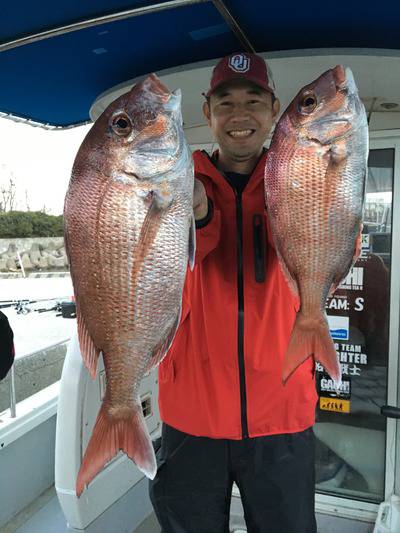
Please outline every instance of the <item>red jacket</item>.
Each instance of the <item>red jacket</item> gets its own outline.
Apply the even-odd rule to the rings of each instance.
[[[214,207],[213,217],[205,227],[196,231],[196,263],[193,272],[188,271],[184,291],[181,323],[169,353],[159,367],[159,401],[161,420],[175,428],[192,435],[232,439],[301,431],[313,425],[317,398],[314,375],[314,364],[311,357],[299,367],[284,386],[282,382],[282,362],[296,314],[297,302],[290,292],[280,268],[269,233],[262,241],[266,254],[265,281],[256,282],[255,267],[260,268],[260,259],[255,260],[255,243],[257,239],[254,215],[261,215],[255,220],[264,227],[264,192],[263,181],[265,155],[261,158],[244,191],[240,202],[233,189],[204,152],[197,151],[193,154],[196,177],[202,181]],[[257,244],[258,257],[261,249]]]

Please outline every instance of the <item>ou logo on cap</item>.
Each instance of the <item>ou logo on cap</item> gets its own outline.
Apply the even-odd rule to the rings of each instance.
[[[246,72],[249,70],[250,66],[250,58],[248,57],[244,54],[237,54],[235,55],[230,57],[229,60],[228,64],[231,69],[236,72],[242,72],[240,73]]]

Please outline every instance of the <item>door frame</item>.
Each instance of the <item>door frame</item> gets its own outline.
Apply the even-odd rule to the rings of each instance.
[[[391,264],[390,281],[390,308],[389,331],[388,374],[387,385],[387,405],[400,405],[399,349],[400,327],[400,277],[398,273],[400,266],[400,129],[395,130],[375,131],[369,132],[370,149],[394,149],[394,168],[392,200]],[[371,522],[375,521],[378,508],[378,504],[349,498],[316,493],[316,511],[323,513],[356,519]],[[394,493],[400,494],[400,426],[395,419],[388,418],[386,426],[385,475],[384,485],[385,489],[385,499]],[[393,268],[393,264],[398,266]]]

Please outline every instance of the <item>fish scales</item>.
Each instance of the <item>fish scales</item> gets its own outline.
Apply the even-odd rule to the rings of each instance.
[[[358,254],[360,247],[361,216],[363,205],[368,147],[367,125],[365,111],[359,99],[352,76],[347,82],[343,67],[339,66],[323,74],[319,79],[300,91],[281,118],[275,131],[267,159],[265,177],[266,203],[275,244],[282,268],[294,293],[300,300],[300,307],[283,365],[283,380],[287,379],[304,360],[311,355],[321,362],[338,384],[340,380],[340,368],[329,332],[325,311],[325,305],[328,294],[334,290],[345,276]],[[312,109],[301,112],[301,102],[308,98]]]

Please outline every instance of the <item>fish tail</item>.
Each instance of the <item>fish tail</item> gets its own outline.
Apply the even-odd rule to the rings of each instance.
[[[153,446],[140,407],[127,408],[123,416],[111,416],[107,411],[108,405],[104,402],[99,413],[79,471],[76,483],[76,491],[78,498],[84,489],[111,459],[121,450],[127,454],[129,458],[133,460],[139,469],[150,479],[154,479],[157,467]]]
[[[335,382],[336,386],[339,387],[341,382],[341,370],[336,351],[330,334],[328,322],[322,313],[318,316],[305,316],[300,311],[297,315],[291,335],[283,364],[283,382],[285,383],[294,371],[310,356],[314,356],[314,359],[320,363]]]

